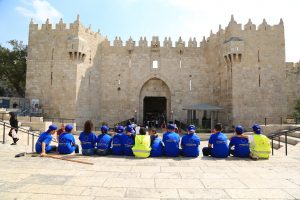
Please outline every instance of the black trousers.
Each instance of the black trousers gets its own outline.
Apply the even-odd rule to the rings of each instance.
[[[208,147],[204,147],[202,150],[203,156],[210,156],[212,151],[212,148]]]

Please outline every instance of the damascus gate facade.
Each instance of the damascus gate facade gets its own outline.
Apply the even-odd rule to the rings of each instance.
[[[210,32],[210,36],[199,41],[191,37],[189,41],[184,41],[180,38],[175,41],[168,37],[164,38],[155,37],[149,38],[142,37],[137,40],[130,38],[124,42],[120,37],[116,37],[114,41],[109,41],[98,32],[94,32],[89,28],[82,26],[79,16],[73,23],[67,25],[61,20],[54,26],[48,21],[40,26],[31,22],[29,26],[29,34],[26,87],[26,98],[33,99],[38,99],[45,116],[65,118],[73,118],[81,125],[86,119],[92,119],[95,124],[106,122],[111,125],[127,119],[134,118],[140,123],[151,120],[176,120],[201,124],[203,118],[212,118],[227,125],[240,124],[247,126],[255,122],[262,123],[265,117],[275,119],[274,123],[279,123],[280,117],[286,118],[292,111],[293,106],[300,93],[299,72],[299,63],[285,63],[285,46],[284,25],[282,19],[277,25],[270,25],[264,20],[258,27],[250,21],[244,25],[238,24],[232,16],[228,26],[224,29],[220,26],[217,33]]]

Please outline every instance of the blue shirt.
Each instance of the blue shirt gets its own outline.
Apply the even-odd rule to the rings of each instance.
[[[212,144],[212,156],[215,157],[224,158],[228,156],[229,151],[228,142],[227,144],[227,139],[226,134],[225,136],[222,132],[219,132],[215,133],[210,136],[209,143]]]
[[[42,145],[43,141],[45,144],[45,148],[47,154],[50,150],[51,152],[51,147],[49,146],[52,140],[52,136],[51,134],[47,132],[43,132],[39,137],[36,143],[35,148],[37,153],[41,153],[42,151]]]
[[[133,148],[135,141],[135,135],[133,134],[129,136],[130,135],[125,135],[124,133],[123,137],[124,151],[124,155],[129,156],[133,156],[132,146]]]
[[[125,134],[121,133],[117,133],[117,134],[113,136],[112,141],[112,153],[115,155],[123,155],[124,153],[123,135]]]
[[[199,156],[199,152],[200,138],[195,134],[185,134],[182,138],[181,142],[182,152],[184,156],[191,157],[197,157]]]
[[[104,150],[102,151],[109,150],[111,147],[112,137],[109,135],[105,133],[106,134],[101,134],[98,136],[96,142],[97,140],[97,149]]]
[[[248,140],[247,138],[239,137],[236,136],[232,137],[232,138],[230,142],[229,147],[233,146],[235,147],[234,150],[234,156],[239,157],[249,157],[250,152]]]
[[[87,134],[85,132],[81,132],[80,136],[79,137],[80,142],[81,140],[81,145],[82,149],[93,149],[95,148],[96,140],[97,139],[95,134],[92,132],[91,132]]]
[[[151,135],[151,149],[150,156],[153,157],[159,157],[163,155],[163,146],[161,138],[157,136],[153,135]]]
[[[75,146],[75,140],[74,136],[70,133],[65,132],[59,136],[58,152],[61,154],[69,154],[74,152],[76,147]]]
[[[164,151],[164,155],[172,157],[176,157],[178,156],[180,152],[179,147],[180,138],[178,134],[174,132],[167,132],[163,135]]]

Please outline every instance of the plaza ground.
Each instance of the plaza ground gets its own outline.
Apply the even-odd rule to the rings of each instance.
[[[89,165],[48,158],[26,156],[14,159],[15,154],[22,152],[31,152],[31,146],[27,146],[21,143],[16,146],[10,146],[7,140],[7,144],[0,144],[0,199],[24,200],[35,199],[91,199],[95,200],[108,199],[227,199],[300,199],[300,145],[289,146],[289,156],[284,156],[284,148],[275,151],[275,155],[268,160],[253,161],[249,159],[228,158],[222,159],[206,158],[202,156],[195,158],[186,158],[182,157],[174,158],[157,158],[137,159],[133,157],[116,156],[100,157],[89,157],[78,155],[66,156],[70,159],[91,162],[95,165]],[[205,141],[201,143],[201,148],[208,145]]]

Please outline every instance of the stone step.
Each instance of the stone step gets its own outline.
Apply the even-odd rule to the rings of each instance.
[[[289,133],[289,136],[297,138],[300,138],[300,131],[296,131],[292,133]]]
[[[289,136],[287,136],[287,143],[291,145],[295,145],[299,143],[300,142],[300,138]],[[285,143],[285,136],[283,135],[284,136],[280,136],[280,141],[281,143]],[[274,139],[274,140],[279,141],[279,138],[277,137],[275,138]]]
[[[281,148],[282,146],[283,148],[283,144],[278,145],[280,144],[276,142],[273,142],[273,148],[277,150]],[[272,144],[271,143],[271,145],[272,145]]]

